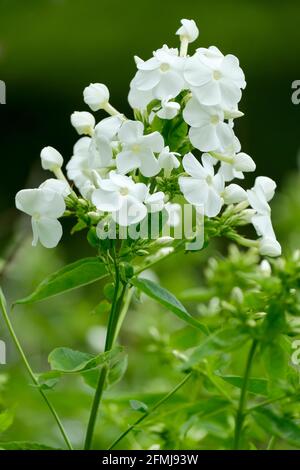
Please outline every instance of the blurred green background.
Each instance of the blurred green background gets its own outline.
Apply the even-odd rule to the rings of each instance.
[[[109,86],[112,105],[130,115],[127,99],[129,83],[135,72],[133,54],[147,59],[153,50],[165,43],[174,47],[179,44],[175,34],[181,18],[194,18],[201,32],[195,47],[216,45],[225,53],[233,53],[239,57],[247,82],[240,108],[246,114],[235,126],[244,151],[253,157],[257,165],[257,174],[269,175],[279,183],[279,193],[274,203],[274,224],[286,250],[299,246],[300,232],[300,182],[297,166],[297,153],[300,146],[300,106],[293,105],[291,98],[293,81],[300,78],[300,1],[234,0],[196,1],[162,0],[124,2],[113,0],[0,0],[0,79],[5,81],[7,89],[7,104],[0,106],[1,181],[0,190],[0,243],[3,257],[14,257],[1,276],[1,282],[10,301],[30,292],[42,278],[64,264],[90,253],[80,234],[70,238],[66,225],[64,240],[56,250],[32,249],[29,239],[10,247],[23,224],[14,208],[14,194],[23,187],[38,185],[46,177],[40,168],[39,154],[42,146],[53,145],[68,159],[72,153],[72,147],[77,137],[70,123],[70,114],[75,110],[88,110],[82,99],[83,88],[91,82],[103,82]],[[13,320],[36,371],[47,369],[47,355],[54,347],[63,346],[93,351],[99,344],[106,318],[101,317],[93,310],[99,301],[101,286],[95,285],[32,307],[18,307],[13,314]],[[137,303],[131,310],[120,341],[129,348],[129,366],[124,382],[114,394],[124,394],[124,403],[143,392],[166,392],[179,378],[153,349],[153,337],[159,332],[159,341],[178,325],[166,311],[164,316],[154,303],[150,302],[146,310]],[[0,405],[15,408],[16,419],[3,438],[8,439],[32,439],[59,446],[60,440],[37,392],[30,386],[13,347],[8,340],[8,366],[0,366],[8,381],[2,396],[0,380]],[[53,398],[75,443],[80,444],[91,398],[91,391],[73,379],[62,384]],[[204,253],[173,259],[159,269],[159,278],[163,285],[175,293],[201,283],[204,262],[213,251],[211,247]],[[115,437],[118,426],[122,429],[132,418],[130,411],[120,415],[117,406],[113,403],[106,408],[107,432],[104,438],[98,435],[96,444],[103,446]],[[5,326],[0,321],[0,338],[6,338]]]

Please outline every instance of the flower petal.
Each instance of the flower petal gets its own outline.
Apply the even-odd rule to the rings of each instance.
[[[41,217],[40,219],[36,221],[36,227],[38,234],[39,239],[42,245],[47,248],[54,248],[59,242],[61,238],[63,233],[61,224],[58,220],[50,218],[45,217]]]

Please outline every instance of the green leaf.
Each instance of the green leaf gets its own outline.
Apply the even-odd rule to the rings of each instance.
[[[44,390],[52,390],[57,384],[62,375],[62,373],[57,371],[52,370],[54,371],[48,371],[43,373],[37,374],[36,373],[36,377],[38,381],[38,387]]]
[[[110,363],[108,372],[106,380],[106,389],[112,386],[121,380],[125,373],[127,369],[128,363],[128,358],[127,354],[123,353],[115,356]],[[95,369],[89,369],[91,370],[86,370],[81,373],[82,377],[87,385],[95,389],[96,389],[98,383],[99,375],[99,371]]]
[[[264,396],[268,396],[268,380],[261,378],[249,378],[247,388],[248,392],[255,394]],[[218,373],[217,376],[221,378],[226,382],[240,389],[242,388],[244,379],[243,377],[239,376],[222,375]]]
[[[98,367],[108,362],[116,356],[114,355],[119,354],[121,348],[119,347],[113,348],[112,350],[95,355],[88,353],[73,350],[68,348],[63,347],[61,348],[57,348],[52,351],[49,356],[48,359],[52,370],[65,374],[66,373],[79,373],[91,369]]]
[[[204,340],[200,346],[195,348],[192,352],[188,360],[185,364],[185,367],[191,367],[200,362],[200,361],[208,356],[220,353],[228,352],[243,346],[248,339],[248,336],[242,331],[237,328],[229,327],[217,331]]]
[[[0,433],[4,432],[5,431],[12,425],[13,421],[14,415],[12,411],[7,409],[0,413]]]
[[[168,144],[170,148],[171,151],[177,151],[184,141],[184,140],[187,135],[188,130],[188,126],[184,121],[180,119],[178,124],[174,126],[171,127],[168,134]]]
[[[295,422],[290,419],[286,417],[275,414],[271,409],[267,408],[258,408],[251,413],[257,423],[266,431],[268,435],[274,435],[280,438],[294,446],[300,448],[300,428]]]
[[[276,341],[276,344],[274,343],[267,344],[263,349],[263,353],[262,356],[267,375],[273,383],[277,383],[281,380],[284,380],[286,375],[288,360],[285,353],[281,347],[278,341]]]
[[[147,413],[148,411],[148,406],[144,403],[140,401],[136,400],[130,400],[130,405],[133,410],[143,413]]]
[[[54,296],[71,290],[94,282],[108,275],[105,265],[96,257],[91,257],[82,259],[68,265],[47,277],[36,289],[32,294],[27,297],[16,301],[14,304],[25,304],[40,301]]]
[[[208,331],[205,325],[201,324],[198,320],[192,317],[178,299],[171,293],[157,284],[150,280],[145,279],[141,278],[135,278],[131,280],[131,281],[134,286],[139,289],[151,298],[157,301],[164,306],[182,320],[192,326],[197,328],[203,332],[203,333],[208,334]]]
[[[0,442],[0,450],[63,450],[56,448],[52,447],[35,442],[23,441],[14,441],[10,442]]]
[[[191,289],[187,289],[180,293],[179,297],[181,300],[188,301],[206,302],[210,300],[215,294],[215,290],[208,288],[189,288]]]
[[[110,367],[107,378],[107,380],[106,384],[108,388],[114,385],[120,381],[121,381],[126,372],[128,365],[128,356],[127,354],[123,354],[115,361],[113,361],[113,363]]]

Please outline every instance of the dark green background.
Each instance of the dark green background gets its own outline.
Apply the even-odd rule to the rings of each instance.
[[[70,124],[70,114],[75,110],[87,110],[82,99],[83,88],[91,82],[104,82],[110,87],[112,104],[130,116],[127,101],[129,83],[135,72],[134,53],[147,60],[153,50],[166,43],[170,46],[178,46],[178,39],[175,35],[181,18],[194,18],[201,32],[195,47],[216,45],[224,52],[237,55],[246,74],[247,84],[240,107],[246,114],[237,124],[237,132],[244,150],[255,159],[258,169],[256,173],[271,176],[280,184],[280,190],[275,199],[273,220],[280,240],[287,249],[299,247],[300,193],[300,178],[297,172],[297,154],[299,146],[300,105],[291,104],[292,82],[300,78],[300,1],[258,0],[154,1],[38,0],[0,0],[0,78],[7,84],[7,104],[0,106],[1,183],[0,188],[0,247],[12,240],[13,229],[20,234],[14,202],[15,192],[26,186],[38,186],[48,175],[40,169],[39,153],[43,146],[52,145],[61,151],[67,161],[77,136]],[[53,349],[62,345],[81,350],[92,350],[88,335],[89,329],[107,322],[107,318],[93,312],[102,295],[102,287],[97,284],[35,306],[15,308],[13,321],[34,369],[38,371],[47,370],[47,355]],[[122,331],[121,342],[129,351],[129,367],[125,380],[115,392],[116,396],[123,390],[133,399],[139,392],[168,391],[179,379],[157,352],[150,352],[154,342],[149,330],[156,328],[162,336],[178,326],[169,312],[161,310],[153,301],[132,306]],[[8,341],[8,365],[1,368],[0,378],[7,373],[8,379],[5,405],[16,409],[16,419],[4,439],[32,439],[61,446],[59,437],[36,391],[28,385],[28,380],[14,348],[7,336],[5,327],[0,320],[0,337]],[[71,241],[65,225],[63,242],[54,250],[30,247],[31,239],[25,240],[17,252],[13,246],[12,261],[2,275],[1,284],[10,302],[30,293],[43,278],[68,262],[85,255],[87,244],[82,235],[77,233]],[[92,394],[80,382],[66,381],[52,397],[76,446],[81,444]],[[217,254],[212,243],[203,253],[176,257],[161,265],[157,272],[162,285],[177,294],[186,288],[201,286],[205,262],[208,256]],[[110,405],[105,408],[105,436],[98,427],[96,445],[104,448],[133,417],[120,414]],[[207,449],[216,443],[204,442]],[[250,185],[255,175],[250,175]]]

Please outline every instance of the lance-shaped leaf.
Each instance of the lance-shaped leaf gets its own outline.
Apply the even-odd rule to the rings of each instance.
[[[89,257],[77,261],[66,266],[52,274],[43,280],[32,294],[27,297],[16,301],[15,304],[24,304],[37,302],[57,295],[71,290],[94,282],[108,275],[105,265],[96,257]]]
[[[252,414],[255,420],[269,435],[273,435],[278,437],[298,448],[300,447],[300,426],[298,425],[288,417],[282,416],[276,414],[269,408],[257,408]]]
[[[164,306],[182,320],[194,327],[200,329],[203,333],[208,334],[206,326],[201,323],[196,319],[189,314],[185,308],[177,298],[169,291],[150,280],[141,278],[135,278],[131,280],[131,281],[134,286],[139,289],[151,298],[155,300]]]
[[[268,385],[269,383],[267,379],[261,378],[249,378],[248,381],[247,388],[248,392],[255,394],[264,396],[268,396]],[[244,383],[244,377],[240,376],[228,375],[222,375],[218,373],[216,373],[217,376],[221,378],[226,382],[240,389],[243,387]]]
[[[185,368],[194,366],[198,363],[203,359],[209,356],[222,352],[228,352],[238,348],[244,345],[249,338],[244,331],[235,327],[235,328],[228,327],[217,331],[205,339],[198,347],[194,348],[185,364]]]

